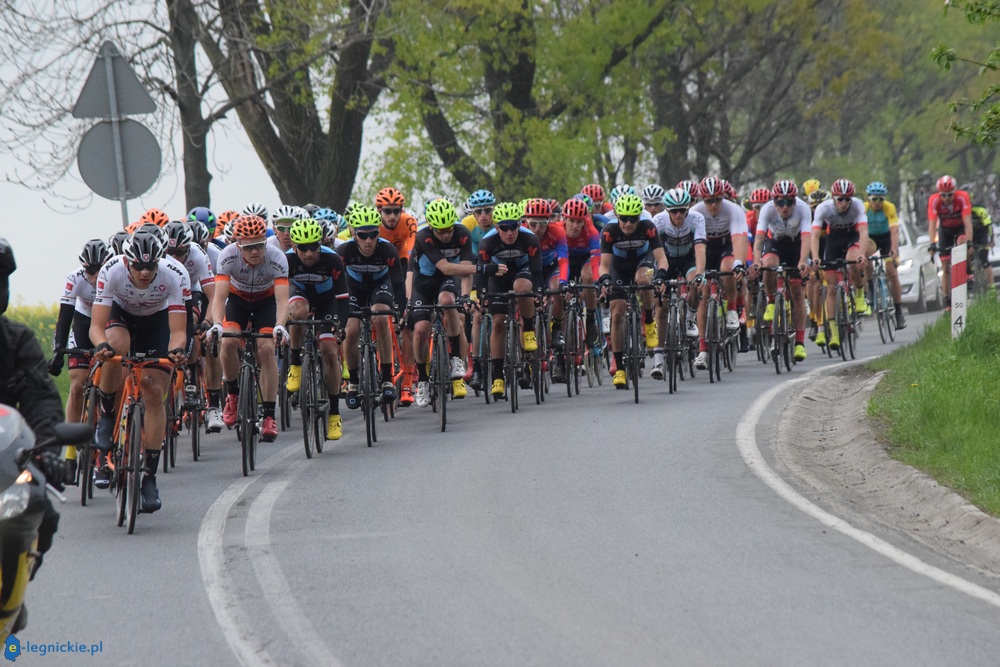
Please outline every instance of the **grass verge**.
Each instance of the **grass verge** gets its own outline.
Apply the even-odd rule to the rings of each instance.
[[[872,369],[890,371],[873,393],[867,412],[874,420],[881,440],[888,445],[890,454],[901,461],[926,472],[942,484],[958,491],[974,504],[994,515],[1000,516],[1000,303],[990,298],[980,298],[970,306],[967,326],[959,340],[951,340],[950,317],[943,316],[925,330],[917,341],[869,364]]]

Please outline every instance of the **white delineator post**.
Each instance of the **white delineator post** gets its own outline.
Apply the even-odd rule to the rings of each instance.
[[[958,338],[962,333],[966,324],[967,296],[967,245],[963,243],[955,245],[952,249],[951,260],[951,322],[952,338]]]

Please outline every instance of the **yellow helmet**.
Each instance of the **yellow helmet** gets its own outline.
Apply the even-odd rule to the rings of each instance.
[[[802,187],[803,191],[806,196],[811,195],[815,191],[820,189],[821,185],[820,181],[816,179],[810,179],[803,182]]]

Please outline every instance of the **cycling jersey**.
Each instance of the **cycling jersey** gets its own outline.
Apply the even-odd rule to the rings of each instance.
[[[562,223],[553,221],[548,224],[544,235],[539,238],[543,268],[543,272],[547,274],[551,273],[549,269],[553,268],[558,264],[559,281],[564,283],[568,281],[569,268],[568,247],[565,229]]]
[[[204,249],[208,258],[213,275],[218,273],[218,257],[222,249],[214,243],[210,242],[205,249]]]
[[[475,216],[470,215],[463,218],[462,223],[470,233],[472,252],[474,256],[478,255],[478,248],[482,239],[488,232],[492,230],[492,227],[483,229],[476,221]]]
[[[270,244],[265,244],[265,256],[260,264],[253,266],[247,263],[238,244],[234,243],[226,247],[219,255],[216,281],[229,283],[231,293],[247,301],[255,301],[273,296],[275,285],[288,285],[288,268],[286,256],[279,250]]]
[[[600,244],[601,238],[600,233],[588,218],[579,235],[574,238],[567,236],[566,240],[569,259],[571,264],[575,265],[587,262],[591,263],[591,273],[595,280],[599,273],[600,251]]]
[[[822,229],[823,225],[827,225],[830,234],[842,234],[856,231],[861,224],[867,226],[868,219],[864,209],[864,204],[859,198],[853,197],[849,207],[842,213],[838,212],[835,206],[836,202],[832,198],[818,205],[813,215],[812,230],[817,233]]]
[[[64,291],[58,302],[62,305],[73,305],[75,311],[86,317],[91,317],[92,309],[97,288],[87,280],[85,269],[81,267],[67,275]]]
[[[764,238],[785,241],[795,239],[801,234],[811,234],[813,214],[808,204],[800,199],[796,199],[795,204],[788,218],[782,218],[775,203],[771,201],[764,204],[759,213],[756,230],[758,235],[764,234]]]
[[[215,277],[209,262],[208,254],[198,245],[192,244],[189,252],[183,264],[189,276],[192,291],[204,291],[203,287],[214,283]]]
[[[122,254],[106,262],[97,276],[94,304],[111,307],[116,304],[122,310],[131,315],[142,317],[154,314],[162,310],[185,313],[185,301],[191,297],[189,278],[184,270],[165,258],[159,260],[156,274],[147,288],[141,290],[132,282],[127,262]]]
[[[957,190],[949,203],[945,201],[939,193],[935,193],[929,198],[927,216],[929,221],[939,221],[942,227],[960,227],[964,225],[963,218],[966,214],[971,215],[972,209],[971,199],[966,191]]]
[[[288,276],[294,297],[304,298],[310,301],[334,298],[346,298],[347,294],[346,272],[344,264],[339,254],[324,246],[320,246],[318,259],[312,266],[306,267],[293,248],[287,251]]]
[[[726,199],[722,199],[718,214],[714,216],[709,213],[707,205],[701,201],[690,209],[704,216],[706,237],[709,242],[717,242],[741,235],[746,236],[748,232],[746,214],[742,207]]]
[[[412,250],[418,226],[416,218],[408,212],[403,211],[395,227],[390,230],[384,223],[379,226],[381,238],[386,240],[395,246],[398,255],[400,259],[404,260],[408,259]]]
[[[535,289],[543,285],[541,254],[541,247],[537,236],[525,228],[520,228],[513,243],[509,245],[502,243],[497,227],[484,236],[480,244],[478,262],[482,265],[491,263],[507,265],[508,272],[503,278],[512,283],[517,275],[529,276]],[[486,291],[486,277],[477,273],[476,290],[481,294]]]
[[[443,275],[435,265],[443,259],[451,263],[467,262],[472,263],[474,259],[471,236],[468,230],[463,226],[455,225],[451,239],[445,243],[435,236],[431,228],[426,227],[418,231],[415,241],[409,265],[409,270],[426,277],[439,277]]]
[[[892,227],[898,226],[898,218],[896,208],[894,204],[885,200],[882,204],[882,209],[878,211],[873,210],[867,201],[864,205],[867,217],[869,236],[875,236],[889,234]]]
[[[601,233],[601,254],[613,254],[614,262],[631,263],[639,262],[645,255],[653,250],[662,246],[657,229],[652,220],[640,219],[633,234],[626,236],[617,222],[610,223],[604,227]]]
[[[704,217],[699,213],[689,210],[682,224],[678,226],[671,223],[668,211],[663,211],[654,216],[653,222],[656,227],[666,254],[668,258],[677,258],[693,256],[695,245],[706,243],[705,222]]]

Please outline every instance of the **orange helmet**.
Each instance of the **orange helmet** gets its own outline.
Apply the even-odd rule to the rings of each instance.
[[[155,208],[151,208],[142,214],[138,222],[141,224],[151,223],[162,228],[170,221],[167,215],[159,209]]]
[[[601,185],[592,183],[584,186],[581,191],[584,194],[588,195],[594,203],[599,203],[604,201],[605,197],[605,191]]]
[[[562,217],[565,219],[586,219],[589,214],[589,210],[585,202],[579,199],[571,198],[564,203],[562,207]]]
[[[525,209],[525,216],[527,217],[548,218],[552,216],[552,206],[548,200],[540,198],[528,199]]]
[[[226,210],[219,214],[217,218],[217,223],[215,229],[213,238],[216,238],[222,235],[230,222],[234,219],[239,216],[239,212],[235,210]]]
[[[144,223],[140,221],[138,222],[134,222],[128,225],[125,229],[126,232],[131,235],[135,233],[135,231],[139,229]]]
[[[375,198],[375,206],[378,208],[389,206],[397,206],[401,207],[405,205],[405,196],[398,190],[390,186],[379,191]]]
[[[238,239],[261,238],[266,235],[267,226],[264,220],[258,216],[250,215],[242,215],[235,219],[233,234],[233,238]]]

